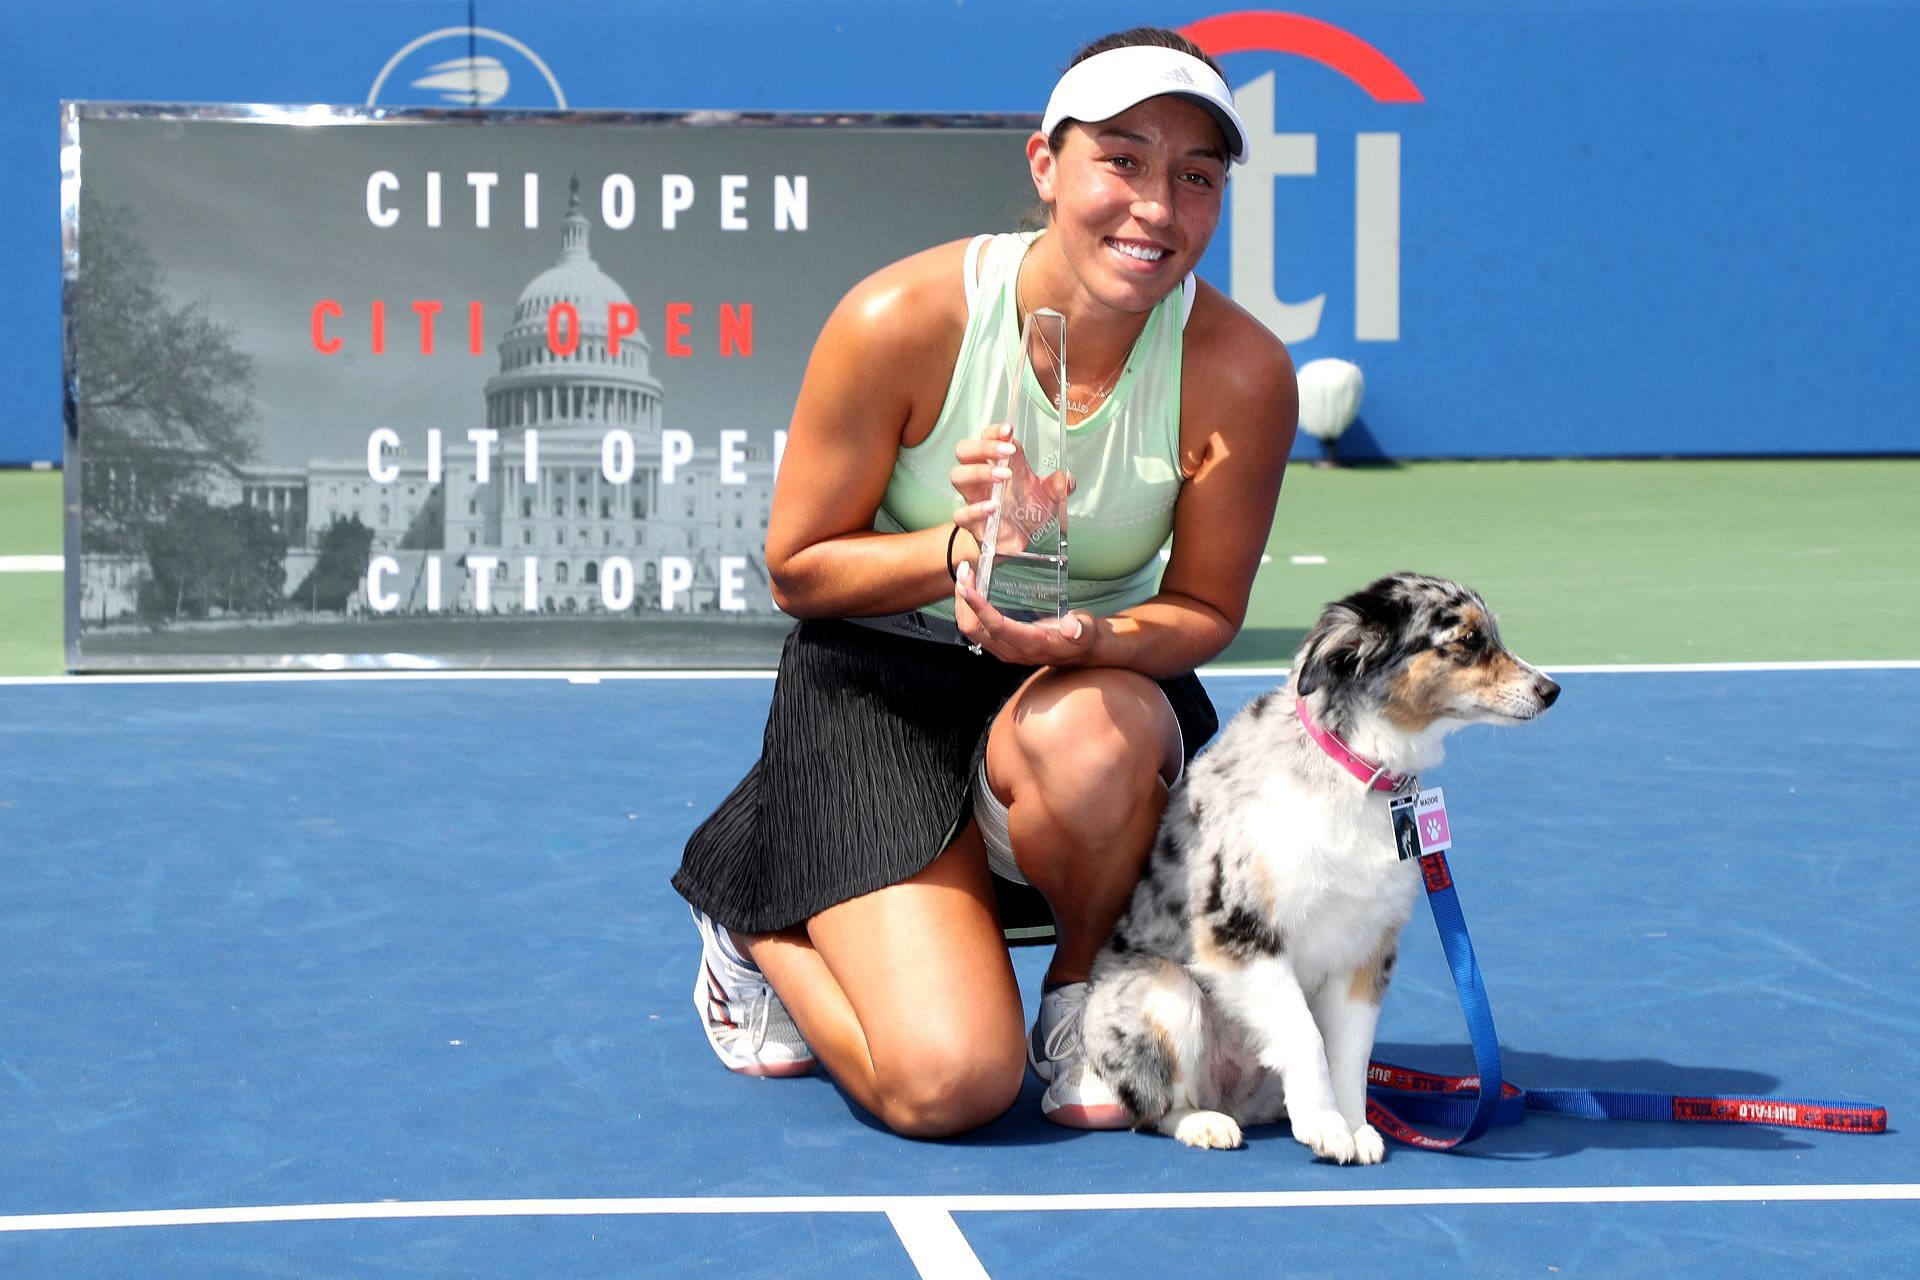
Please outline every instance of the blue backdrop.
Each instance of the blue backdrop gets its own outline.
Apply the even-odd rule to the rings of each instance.
[[[1244,173],[1204,270],[1288,337],[1297,358],[1348,357],[1368,374],[1362,421],[1342,451],[1406,457],[1916,452],[1920,365],[1908,302],[1920,289],[1911,222],[1920,193],[1912,51],[1920,47],[1920,6],[1895,0],[1697,0],[1656,9],[1627,0],[1558,5],[1438,0],[1421,4],[1327,3],[1239,28],[1243,50],[1222,58],[1244,105],[1272,103],[1252,121],[1267,171]],[[446,105],[439,82],[477,58],[498,107],[1037,112],[1060,65],[1084,39],[1139,21],[1183,26],[1232,13],[1231,8],[965,0],[581,4],[548,0],[315,0],[300,4],[191,0],[149,5],[72,0],[10,6],[0,20],[0,163],[12,197],[0,203],[0,370],[15,409],[0,418],[0,464],[59,458],[58,102],[62,99]]]

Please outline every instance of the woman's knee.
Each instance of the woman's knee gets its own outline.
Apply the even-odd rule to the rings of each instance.
[[[894,1061],[875,1065],[882,1121],[894,1132],[911,1138],[946,1138],[969,1132],[998,1118],[1012,1106],[1022,1086],[1025,1068],[1024,1052],[980,1052],[963,1046],[949,1051],[939,1046],[922,1046]]]
[[[1017,769],[1038,778],[1050,788],[1079,780],[1108,789],[1116,779],[1156,772],[1169,781],[1178,772],[1181,731],[1158,683],[1138,673],[1113,668],[1097,668],[1047,674],[1028,687],[1006,723],[1008,755],[1018,758]]]

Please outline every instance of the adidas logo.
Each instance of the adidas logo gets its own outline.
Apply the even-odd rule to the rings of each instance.
[[[1195,84],[1192,75],[1183,68],[1177,66],[1168,70],[1164,76],[1166,80],[1191,86]]]

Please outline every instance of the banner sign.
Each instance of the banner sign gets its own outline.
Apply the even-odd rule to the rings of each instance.
[[[78,670],[320,668],[768,666],[790,624],[772,602],[762,545],[787,421],[814,337],[842,293],[868,273],[921,247],[1015,225],[1034,201],[1021,146],[1031,118],[517,112],[68,104],[64,110],[69,666]]]

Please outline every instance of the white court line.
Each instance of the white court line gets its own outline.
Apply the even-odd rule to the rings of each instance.
[[[300,1222],[524,1217],[805,1214],[900,1214],[913,1230],[930,1229],[931,1214],[1250,1209],[1395,1208],[1468,1206],[1857,1202],[1906,1202],[1920,1200],[1920,1183],[1866,1183],[1862,1184],[1809,1184],[1427,1188],[1366,1190],[1103,1193],[1039,1195],[664,1197],[376,1202],[39,1214],[0,1216],[0,1233]]]
[[[0,555],[0,573],[21,572],[62,572],[65,567],[64,557],[59,555]]]
[[[936,1204],[917,1204],[889,1209],[887,1215],[922,1280],[989,1280],[988,1274],[947,1210]]]
[[[616,681],[658,681],[773,680],[773,669],[605,670],[528,669],[520,670],[402,670],[375,668],[344,670],[299,669],[267,671],[182,673],[114,673],[28,677],[0,677],[0,686],[81,685],[103,688],[120,685],[151,684],[263,683],[338,680],[362,681],[427,680],[460,681],[560,680],[583,686]],[[1787,662],[1731,662],[1687,664],[1547,665],[1542,669],[1555,674],[1678,674],[1782,672],[1920,670],[1920,659],[1908,660],[1843,660]],[[1284,678],[1290,669],[1283,666],[1203,666],[1198,673],[1207,678]]]

